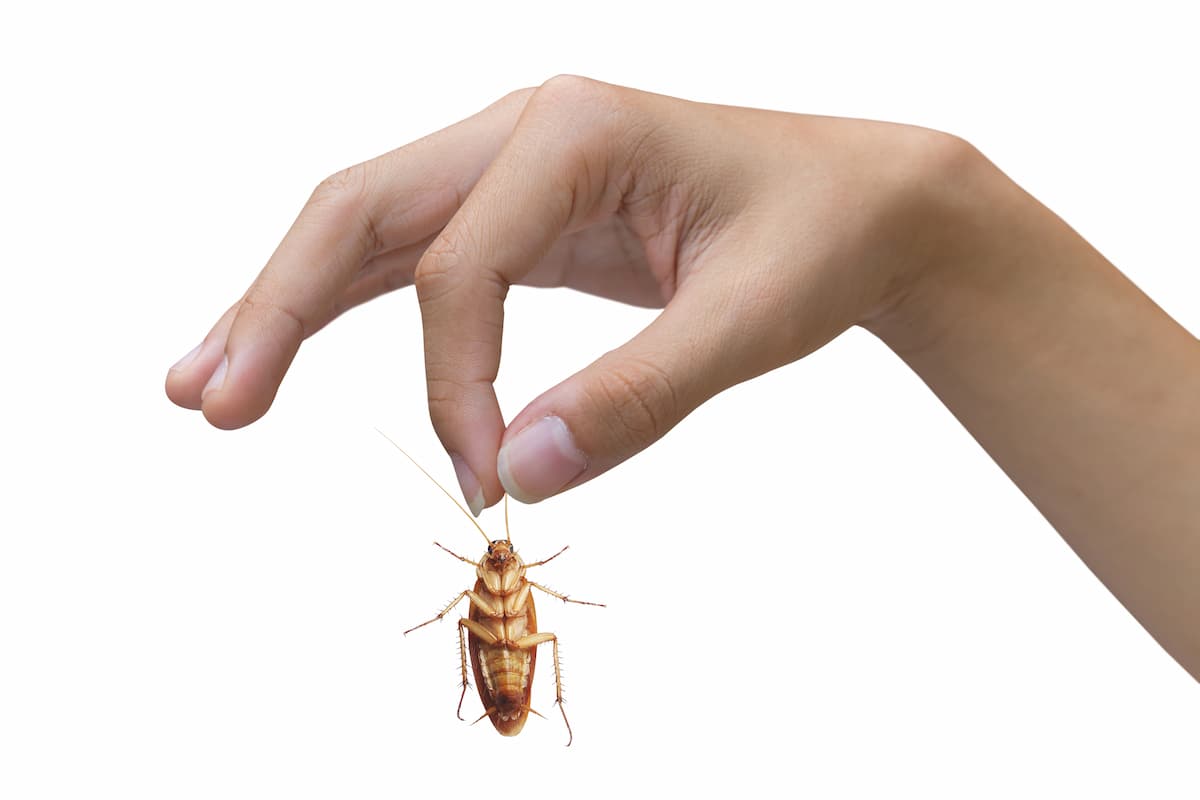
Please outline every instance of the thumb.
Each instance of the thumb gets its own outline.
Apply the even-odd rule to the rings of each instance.
[[[531,504],[592,479],[656,442],[700,404],[742,378],[729,368],[716,328],[686,311],[679,295],[650,326],[622,347],[607,354],[537,398],[513,420],[503,435],[497,461],[497,474],[506,492],[518,501]]]

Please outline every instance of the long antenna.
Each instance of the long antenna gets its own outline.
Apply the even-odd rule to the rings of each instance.
[[[512,545],[509,529],[508,502],[508,494],[506,493],[504,497],[505,528],[506,539]]]
[[[491,541],[486,533],[475,519],[459,501],[410,455],[398,444],[379,429],[374,429],[398,450],[410,461],[450,499],[463,513],[479,531],[490,547]]]

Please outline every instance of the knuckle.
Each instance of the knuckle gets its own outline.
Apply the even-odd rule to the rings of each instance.
[[[264,315],[284,320],[297,330],[300,341],[306,338],[314,331],[314,327],[303,314],[282,303],[257,294],[248,294],[242,301],[243,308],[250,309]]]
[[[677,394],[670,378],[663,369],[641,360],[608,364],[599,371],[594,382],[595,401],[611,409],[615,433],[635,445],[645,445],[664,436],[677,418],[678,408]]]
[[[355,209],[360,208],[364,203],[368,192],[370,168],[367,163],[361,163],[343,169],[327,177],[318,184],[312,193],[310,204],[331,206]]]
[[[332,210],[336,220],[359,231],[363,239],[364,251],[370,255],[384,251],[384,244],[375,222],[375,215],[372,211],[370,201],[373,174],[377,169],[376,162],[368,161],[340,170],[321,181],[313,191],[308,204],[309,208]]]
[[[539,89],[544,92],[552,93],[557,96],[568,95],[574,97],[593,92],[606,85],[599,81],[578,75],[566,73],[561,73],[551,77],[542,83]]]
[[[442,409],[454,407],[467,389],[467,383],[452,377],[439,377],[429,376],[427,380],[427,398],[431,406],[436,405]]]
[[[627,99],[628,91],[599,81],[574,75],[558,75],[546,81],[529,97],[522,116],[522,126],[531,134],[527,140],[539,159],[552,166],[551,172],[559,177],[558,194],[564,198],[564,211],[571,220],[577,211],[603,196],[617,165],[626,160],[630,131],[636,127],[636,107]]]
[[[463,262],[462,248],[440,235],[426,250],[414,270],[413,281],[421,304],[435,302],[455,287],[459,280],[459,267]]]
[[[531,96],[537,91],[537,87],[525,87],[517,90],[510,91],[493,104],[494,107],[506,108],[512,106],[523,107],[528,101]]]
[[[430,419],[436,431],[440,434],[452,430],[454,425],[460,421],[463,408],[463,399],[470,387],[467,382],[450,377],[442,377],[428,376],[427,381],[427,400]]]
[[[614,105],[617,88],[596,80],[575,75],[563,74],[551,78],[540,85],[529,98],[527,108],[537,114],[547,114],[555,117],[564,116],[574,120],[582,114],[591,118],[594,114],[601,113]]]

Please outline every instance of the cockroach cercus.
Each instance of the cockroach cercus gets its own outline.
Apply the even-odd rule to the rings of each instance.
[[[500,734],[513,737],[521,732],[530,712],[543,716],[530,706],[538,645],[551,643],[556,686],[556,702],[568,731],[568,747],[574,739],[564,708],[558,641],[556,634],[538,630],[532,588],[569,603],[603,607],[604,604],[576,600],[527,579],[526,570],[547,563],[563,553],[568,547],[543,560],[526,564],[517,553],[509,536],[507,496],[505,500],[505,539],[491,540],[467,510],[410,455],[386,435],[387,439],[458,506],[487,541],[487,550],[477,563],[434,542],[436,546],[458,559],[475,567],[477,578],[473,588],[463,590],[435,617],[406,631],[404,635],[441,619],[465,598],[469,599],[469,617],[458,620],[462,688],[457,713],[459,720],[469,682],[467,668],[469,650],[471,667],[484,712],[475,722],[487,717]]]

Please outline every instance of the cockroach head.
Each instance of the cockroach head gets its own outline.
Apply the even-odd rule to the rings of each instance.
[[[515,558],[516,554],[514,549],[510,541],[506,539],[492,540],[488,547],[486,558],[488,562],[499,566],[503,566]]]

